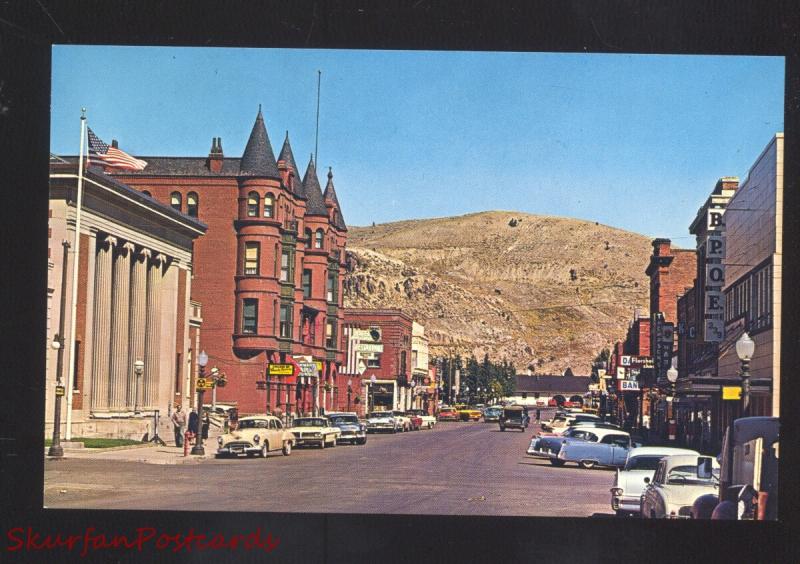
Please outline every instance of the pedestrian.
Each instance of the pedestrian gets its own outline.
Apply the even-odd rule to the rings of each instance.
[[[231,408],[229,412],[229,425],[231,431],[236,430],[238,426],[238,408]]]
[[[175,410],[172,415],[171,420],[174,426],[175,441],[176,447],[183,447],[183,438],[184,428],[186,424],[186,417],[185,412],[182,412],[180,405],[176,405]]]
[[[541,410],[537,408],[536,411],[536,422],[538,423],[540,422]]]
[[[209,432],[210,424],[210,420],[209,413],[206,413],[203,421],[202,428],[202,439],[207,441]]]
[[[192,438],[196,436],[198,432],[199,428],[199,415],[192,409],[189,414],[188,421],[188,430]]]

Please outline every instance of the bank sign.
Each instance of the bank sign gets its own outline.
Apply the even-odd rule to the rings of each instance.
[[[638,381],[632,380],[618,380],[618,391],[639,391],[640,389]]]

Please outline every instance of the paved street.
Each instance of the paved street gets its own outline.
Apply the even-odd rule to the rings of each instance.
[[[394,435],[370,435],[366,446],[340,445],[333,449],[296,448],[288,458],[274,452],[266,459],[207,459],[194,464],[162,465],[103,459],[76,458],[45,462],[45,506],[52,508],[64,508],[222,510],[301,512],[561,516],[588,516],[611,513],[608,490],[613,478],[613,470],[583,470],[576,467],[553,468],[548,462],[524,455],[535,425],[523,433],[516,431],[500,432],[495,423],[440,423],[433,429]],[[196,490],[202,484],[201,506]],[[206,452],[213,452],[217,445],[210,445]]]

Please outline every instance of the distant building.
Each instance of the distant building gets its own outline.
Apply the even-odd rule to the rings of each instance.
[[[153,412],[158,409],[165,419],[172,403],[191,405],[193,388],[192,367],[186,362],[199,337],[201,321],[200,303],[191,300],[192,290],[193,243],[207,231],[203,223],[149,197],[93,168],[84,172],[75,328],[75,356],[70,358],[72,287],[76,233],[78,166],[72,162],[50,162],[48,309],[48,344],[45,433],[52,433],[58,351],[49,346],[59,329],[61,299],[64,295],[64,339],[62,382],[66,387],[70,368],[75,370],[71,388],[66,390],[67,405],[62,405],[61,423],[65,426],[67,409],[71,402],[71,437],[111,437],[139,439],[153,431]],[[70,242],[66,270],[66,288],[62,291],[63,240]],[[135,373],[134,363],[140,359],[145,365],[140,377]]]
[[[515,390],[514,394],[501,399],[520,405],[535,406],[547,406],[551,399],[555,399],[560,402],[565,401],[584,401],[584,395],[588,393],[591,380],[589,376],[534,375],[516,375]]]
[[[346,362],[342,368],[343,374],[353,377],[359,376],[361,387],[361,397],[365,400],[361,409],[373,407],[386,410],[405,409],[411,404],[412,363],[411,365],[413,320],[399,309],[368,309],[346,308],[343,317],[343,347],[346,351]],[[374,375],[375,383],[370,382]]]

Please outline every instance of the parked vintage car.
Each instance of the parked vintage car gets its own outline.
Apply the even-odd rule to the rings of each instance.
[[[645,518],[657,518],[690,519],[693,502],[702,495],[717,493],[719,484],[719,465],[715,459],[706,456],[690,455],[674,455],[662,458],[659,462],[652,481],[648,479],[640,504],[640,517]],[[711,465],[712,471],[706,476],[701,475],[700,468]]]
[[[402,430],[402,423],[396,418],[392,412],[386,411],[379,411],[368,414],[366,423],[368,432],[388,432],[395,433]]]
[[[411,430],[421,430],[423,423],[422,417],[418,415],[408,411],[400,413],[405,417],[409,419],[411,423]]]
[[[629,450],[634,447],[642,445],[632,443],[630,435],[626,432],[612,429],[603,429],[595,428],[592,432],[600,435],[598,442],[576,439],[568,439],[562,446],[558,453],[557,458],[562,465],[568,462],[576,462],[581,468],[588,469],[598,466],[624,467]]]
[[[541,425],[544,430],[550,430],[554,431],[568,427],[573,423],[596,421],[600,422],[601,418],[593,414],[575,413],[567,413],[563,414],[556,414],[552,420]]]
[[[501,431],[504,431],[508,428],[516,428],[524,432],[527,428],[530,422],[530,418],[526,407],[517,405],[504,406],[498,422]]]
[[[367,432],[366,424],[362,423],[358,418],[357,414],[352,412],[334,412],[327,415],[331,425],[340,429],[341,433],[338,442],[348,441],[354,444],[365,444],[367,440],[366,436]]]
[[[632,448],[628,453],[624,468],[617,470],[611,489],[611,506],[618,516],[638,515],[640,508],[640,499],[646,485],[645,478],[652,480],[659,461],[666,456],[678,454],[685,454],[699,456],[698,452],[687,449],[653,446]]]
[[[482,416],[481,410],[470,407],[465,407],[458,410],[458,414],[459,420],[464,421],[479,421]]]
[[[437,422],[436,417],[428,414],[423,410],[410,410],[406,413],[411,413],[418,416],[422,419],[422,426],[428,429],[432,429]]]
[[[439,411],[438,417],[438,421],[458,421],[458,414],[455,408],[449,407],[442,407]]]
[[[592,428],[603,429],[622,430],[622,428],[615,424],[598,421],[582,421],[580,422],[574,422],[565,427],[549,432],[541,432],[537,434],[538,437],[547,436],[563,436],[572,429],[579,428]]]
[[[623,437],[630,441],[629,433],[617,429],[587,428],[578,426],[568,429],[563,435],[543,436],[533,438],[527,451],[528,455],[549,459],[551,464],[555,466],[562,466],[567,461],[560,458],[561,451],[570,441],[576,444],[585,443],[599,443],[604,440],[611,441],[616,437]]]
[[[317,445],[321,448],[328,446],[335,447],[342,431],[339,428],[331,426],[326,417],[301,417],[295,419],[290,430],[294,434],[297,445]]]
[[[736,419],[731,428],[726,431],[719,460],[721,464],[719,494],[715,500],[709,495],[706,504],[712,511],[703,511],[697,501],[693,510],[693,518],[709,518],[716,519],[735,518],[739,520],[777,520],[780,422],[777,417],[754,416]],[[735,512],[730,510],[732,505],[736,508]],[[729,510],[725,511],[727,505]]]
[[[503,408],[498,406],[490,406],[485,409],[483,413],[483,418],[485,422],[499,421]]]
[[[279,418],[267,415],[243,417],[239,420],[237,430],[221,435],[218,439],[218,448],[215,457],[236,456],[243,454],[250,456],[259,455],[265,458],[270,451],[281,450],[285,456],[290,455],[292,447],[296,444],[294,435],[283,427],[283,423]]]
[[[401,431],[404,432],[413,430],[413,425],[411,420],[404,412],[397,410],[391,412],[395,419],[399,421],[401,425]]]

